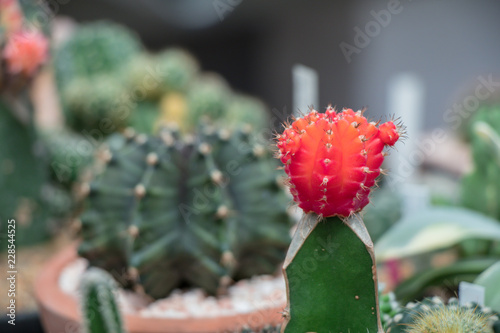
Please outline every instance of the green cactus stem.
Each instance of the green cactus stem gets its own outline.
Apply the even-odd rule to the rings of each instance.
[[[337,217],[321,219],[315,214],[307,214],[300,223],[290,246],[284,266],[284,271],[288,289],[287,319],[283,329],[284,333],[305,332],[382,332],[377,299],[378,290],[373,245],[362,221],[357,216],[345,221]]]
[[[83,276],[80,283],[80,290],[82,298],[83,333],[120,333],[125,332],[120,312],[115,295],[117,291],[117,287],[116,283],[108,273],[98,268],[90,268]]]

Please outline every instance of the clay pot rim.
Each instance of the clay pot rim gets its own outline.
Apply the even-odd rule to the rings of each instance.
[[[237,330],[244,327],[259,328],[268,325],[279,325],[283,322],[281,313],[286,306],[284,305],[242,314],[210,317],[174,318],[148,317],[131,314],[124,315],[125,324],[130,333],[141,332],[201,332],[221,332]],[[59,286],[59,278],[64,268],[78,257],[77,253],[78,243],[75,243],[65,248],[46,263],[35,281],[34,293],[39,307],[56,315],[80,323],[80,307],[75,299],[70,295],[65,293]],[[248,324],[253,322],[260,317],[261,322],[256,325]]]

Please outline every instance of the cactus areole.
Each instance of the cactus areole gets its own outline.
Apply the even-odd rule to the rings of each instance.
[[[285,166],[285,170],[289,177],[290,190],[299,207],[303,209],[305,213],[313,212],[323,217],[334,216],[346,217],[359,211],[369,203],[370,188],[376,183],[376,178],[382,173],[380,168],[385,156],[384,150],[385,146],[393,146],[400,137],[400,129],[391,121],[381,124],[370,122],[363,116],[362,111],[355,112],[351,109],[346,109],[338,113],[330,106],[324,114],[313,110],[305,116],[297,119],[284,130],[283,134],[277,136],[277,144],[279,151],[279,158]]]

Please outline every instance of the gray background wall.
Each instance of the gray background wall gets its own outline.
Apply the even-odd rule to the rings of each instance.
[[[315,68],[320,74],[320,109],[330,103],[358,108],[369,105],[369,115],[376,118],[387,111],[387,84],[392,76],[407,71],[415,73],[425,85],[425,126],[429,128],[444,125],[442,113],[461,97],[463,93],[477,85],[476,76],[500,72],[500,2],[493,0],[401,0],[401,13],[393,15],[388,26],[382,29],[360,53],[352,55],[352,62],[348,64],[339,46],[341,42],[354,44],[355,26],[364,29],[365,24],[374,19],[369,12],[387,9],[389,1],[369,0],[341,1],[315,0],[304,1],[292,0],[247,0],[224,14],[221,20],[214,6],[219,0],[151,0],[140,2],[132,0],[71,0],[56,9],[59,14],[69,15],[81,21],[110,18],[128,25],[139,33],[145,44],[153,50],[172,45],[181,45],[192,51],[201,61],[204,69],[217,71],[224,75],[234,87],[260,96],[273,108],[290,110],[292,106],[291,68],[296,62]],[[199,22],[198,27],[190,27],[190,22]],[[228,0],[218,2],[230,4]]]

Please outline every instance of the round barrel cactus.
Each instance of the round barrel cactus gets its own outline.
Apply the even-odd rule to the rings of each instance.
[[[103,163],[101,172],[92,183],[83,187],[88,194],[86,209],[81,218],[83,240],[78,251],[93,265],[106,269],[123,285],[142,290],[154,298],[166,297],[173,289],[187,286],[200,287],[210,294],[222,292],[231,281],[262,274],[273,273],[284,258],[289,242],[290,217],[287,213],[288,199],[277,181],[278,175],[273,158],[266,148],[253,142],[250,133],[205,127],[197,137],[183,137],[174,129],[164,129],[158,138],[127,132],[125,136],[115,135],[110,138],[105,149],[99,154]]]
[[[125,71],[133,58],[141,52],[142,46],[137,36],[126,28],[116,24],[103,21],[84,25],[80,28],[56,50],[54,57],[55,74],[62,104],[68,122],[75,130],[86,130],[99,129],[103,126],[103,119],[113,125],[106,124],[106,127],[113,127],[115,131],[124,125],[134,105],[130,102],[131,94],[127,89],[125,77]]]

